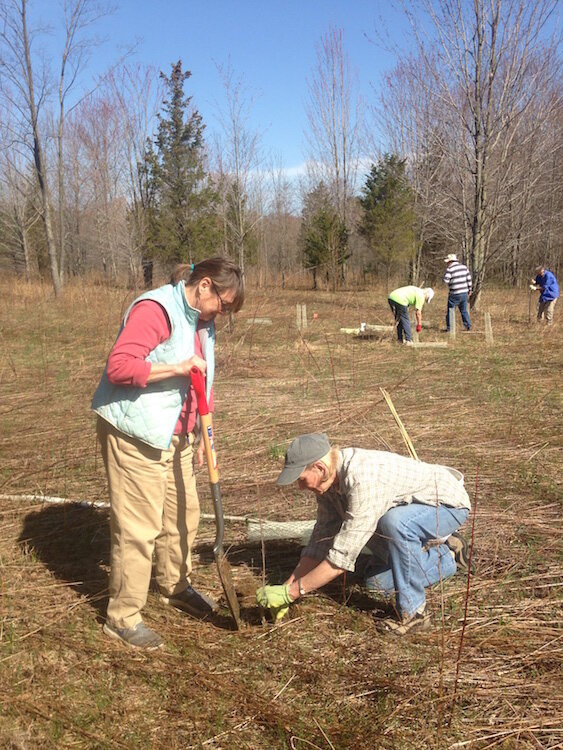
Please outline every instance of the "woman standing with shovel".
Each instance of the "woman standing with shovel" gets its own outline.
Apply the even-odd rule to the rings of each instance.
[[[93,399],[92,408],[98,415],[98,434],[109,484],[111,538],[109,600],[104,633],[136,648],[155,649],[164,645],[161,637],[142,622],[141,611],[146,603],[151,575],[153,550],[156,558],[156,580],[162,601],[199,618],[207,618],[217,607],[216,603],[190,585],[191,551],[199,521],[199,505],[193,469],[197,416],[197,400],[191,386],[190,371],[195,366],[206,378],[207,399],[211,399],[214,373],[215,316],[239,311],[244,301],[244,285],[240,269],[228,259],[217,257],[192,265],[180,265],[175,269],[169,284],[145,293],[135,300],[125,314],[122,326]],[[202,465],[204,447],[202,441],[197,450],[197,462]]]

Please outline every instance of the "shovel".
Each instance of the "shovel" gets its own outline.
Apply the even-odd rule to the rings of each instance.
[[[213,430],[206,395],[204,378],[200,370],[196,367],[192,367],[190,372],[191,380],[197,399],[206,456],[209,478],[213,501],[216,526],[216,536],[213,548],[214,557],[217,564],[219,576],[228,605],[237,630],[240,630],[240,609],[233,582],[231,570],[223,548],[224,526],[224,519],[216,454],[214,446]]]

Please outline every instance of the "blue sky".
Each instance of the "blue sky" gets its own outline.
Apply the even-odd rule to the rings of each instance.
[[[264,151],[276,155],[286,169],[296,169],[306,158],[303,130],[308,126],[305,111],[307,88],[316,60],[316,46],[331,24],[343,29],[346,51],[359,80],[360,92],[368,100],[373,100],[382,73],[394,66],[394,58],[376,42],[376,28],[386,25],[395,42],[401,43],[407,26],[405,19],[385,0],[237,0],[115,0],[116,12],[96,24],[96,33],[105,40],[94,52],[81,83],[85,86],[119,58],[125,48],[136,42],[133,60],[169,72],[171,64],[179,59],[192,74],[186,86],[186,93],[193,96],[193,102],[203,116],[209,134],[218,127],[215,117],[218,102],[224,101],[224,92],[216,66],[230,64],[236,77],[242,77],[249,95],[255,96],[249,129],[260,133]],[[59,25],[62,13],[60,0],[34,0],[32,20],[40,16],[54,28]]]

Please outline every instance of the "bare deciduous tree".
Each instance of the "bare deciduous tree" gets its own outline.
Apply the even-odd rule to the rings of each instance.
[[[139,265],[145,255],[147,232],[148,187],[145,172],[142,168],[145,156],[146,144],[154,129],[157,115],[164,97],[164,88],[162,80],[155,69],[151,67],[122,65],[111,72],[108,78],[109,89],[119,109],[121,121],[121,146],[126,176],[123,186],[128,203],[133,230],[129,259],[129,271],[132,281],[140,275]]]
[[[268,168],[269,176],[268,193],[269,197],[267,214],[264,221],[265,225],[265,240],[266,246],[265,253],[268,264],[274,271],[282,274],[282,285],[285,275],[296,263],[297,229],[298,220],[292,215],[294,199],[294,187],[288,178],[281,162],[281,157],[272,157]]]
[[[309,128],[305,135],[308,144],[310,180],[309,191],[312,186],[324,183],[329,189],[338,215],[348,229],[347,215],[349,203],[355,191],[361,140],[360,136],[363,118],[361,101],[357,92],[357,82],[344,48],[344,35],[342,30],[332,26],[322,37],[317,49],[317,63],[308,85],[309,98],[306,110]],[[333,287],[337,279],[332,279]]]
[[[5,99],[4,104],[0,111],[0,194],[2,210],[2,231],[0,231],[0,244],[6,254],[10,256],[17,273],[23,275],[27,281],[38,272],[37,258],[33,254],[29,237],[30,231],[40,218],[41,213],[37,204],[37,184],[31,161],[25,147],[24,138],[20,128],[21,123],[14,110]]]
[[[218,108],[218,119],[222,130],[216,141],[216,155],[218,183],[221,200],[221,210],[226,241],[230,240],[240,267],[244,273],[248,237],[256,228],[262,212],[254,210],[261,201],[262,193],[260,167],[262,157],[259,133],[249,129],[248,122],[254,101],[240,77],[236,77],[230,64],[226,66],[217,65],[225,93],[225,106]]]
[[[0,152],[0,195],[2,199],[2,232],[0,232],[0,244],[11,257],[16,273],[20,274],[28,281],[37,274],[37,259],[33,254],[29,237],[30,231],[40,218],[40,212],[35,202],[36,194],[36,182],[29,164],[26,173],[26,165],[19,163],[17,148],[3,148]]]
[[[471,267],[474,278],[473,305],[478,303],[487,266],[494,254],[494,240],[500,214],[505,210],[505,188],[510,172],[506,162],[517,140],[523,144],[540,129],[549,113],[549,107],[537,110],[539,93],[550,87],[560,68],[555,45],[541,38],[547,23],[556,6],[556,0],[538,0],[532,4],[525,0],[422,0],[421,5],[430,23],[431,34],[424,36],[425,25],[407,9],[418,44],[418,53],[424,70],[419,82],[437,99],[446,136],[444,155],[458,184],[457,200],[464,229],[463,251]],[[524,134],[531,110],[535,113],[533,130]]]
[[[437,112],[435,99],[420,82],[424,74],[420,59],[410,57],[400,62],[385,78],[383,87],[379,93],[379,103],[372,108],[378,127],[376,132],[385,134],[389,152],[400,155],[407,160],[407,173],[413,189],[414,208],[416,220],[415,245],[412,256],[411,283],[419,284],[423,267],[423,251],[426,244],[435,240],[437,234],[442,236],[451,230],[451,221],[441,221],[447,214],[445,207],[451,194],[451,186],[445,178],[443,152],[444,125]],[[437,223],[441,224],[438,232]]]
[[[66,209],[64,172],[64,145],[66,110],[67,99],[75,84],[80,71],[86,65],[88,53],[95,41],[85,38],[81,34],[108,12],[100,4],[90,0],[65,0],[63,9],[65,33],[63,49],[61,53],[57,92],[58,115],[56,125],[57,165],[58,206],[58,228],[59,232],[58,263],[60,281],[62,285],[67,261],[65,208]]]
[[[52,188],[48,165],[49,161],[45,146],[46,136],[42,122],[52,89],[45,68],[39,65],[33,54],[32,48],[38,32],[29,25],[27,0],[6,0],[0,7],[0,46],[1,94],[19,110],[21,122],[31,150],[41,198],[42,214],[54,292],[57,296],[63,287],[65,270],[63,150],[65,107],[67,97],[75,82],[84,59],[84,55],[87,45],[79,36],[81,31],[95,21],[103,12],[93,0],[70,0],[64,4],[65,37],[57,81],[58,109],[56,131],[58,176],[56,182],[58,190],[59,241],[55,240],[55,225]]]
[[[39,118],[47,93],[47,84],[44,74],[40,74],[38,84],[32,62],[32,46],[35,34],[28,27],[27,0],[7,0],[0,8],[0,42],[1,46],[0,59],[0,69],[2,73],[0,83],[2,95],[19,111],[22,122],[22,132],[27,132],[40,192],[42,208],[42,218],[44,225],[54,291],[57,295],[63,285],[59,266],[53,227],[52,208],[43,138],[40,127]]]

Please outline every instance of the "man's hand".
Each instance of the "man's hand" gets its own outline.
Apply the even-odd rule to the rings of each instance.
[[[276,622],[284,617],[287,613],[290,605],[293,601],[290,596],[289,591],[289,587],[286,583],[281,585],[269,585],[259,588],[256,593],[256,599],[258,604],[264,608],[270,610],[272,617]]]

